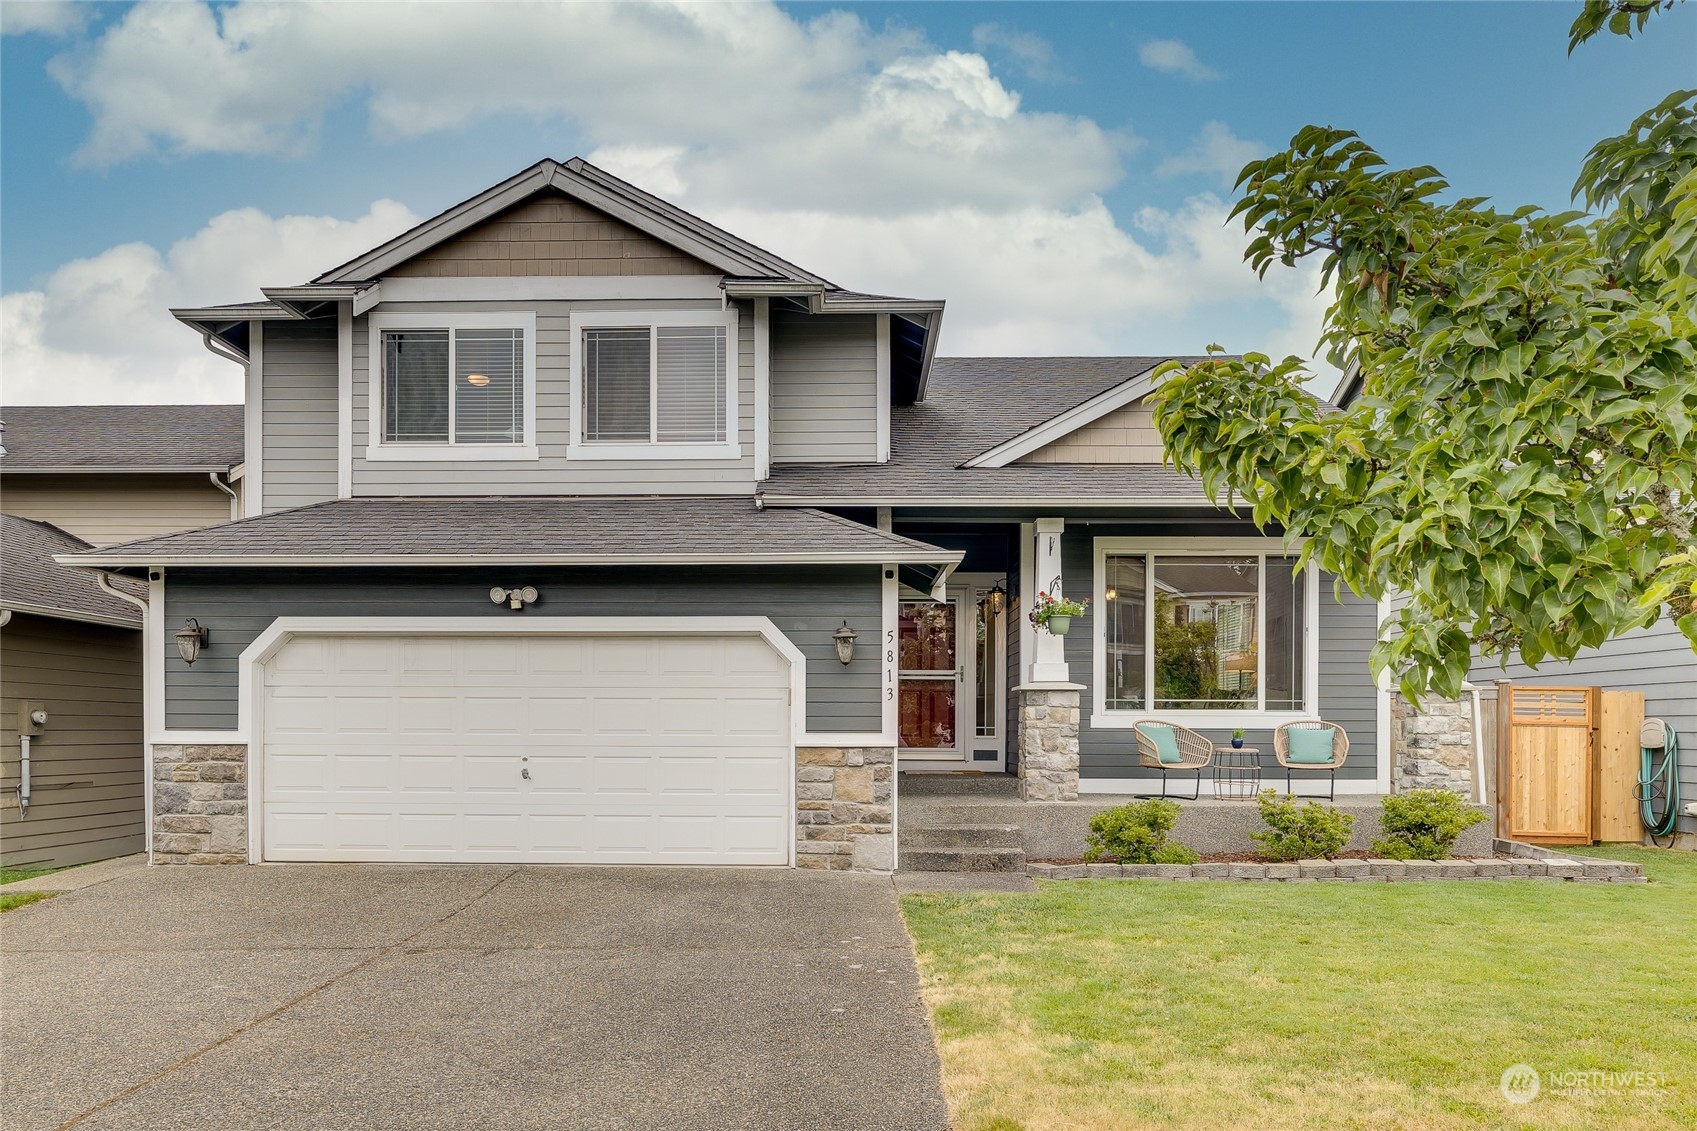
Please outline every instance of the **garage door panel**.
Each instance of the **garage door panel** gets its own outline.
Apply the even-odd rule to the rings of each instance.
[[[284,860],[665,863],[787,863],[791,844],[788,664],[756,637],[357,638],[300,637],[282,648],[265,671],[263,820],[266,859]]]

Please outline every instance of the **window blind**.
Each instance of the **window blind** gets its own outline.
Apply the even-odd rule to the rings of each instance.
[[[449,442],[449,338],[446,330],[391,331],[384,334],[384,386],[385,440],[399,442]]]
[[[650,398],[651,390],[649,328],[604,328],[584,331],[584,440],[590,442],[648,442],[651,438]]]
[[[657,339],[657,439],[662,442],[720,442],[726,439],[725,353],[727,332],[723,326],[711,327],[659,327]]]
[[[524,438],[523,399],[523,331],[515,329],[466,329],[455,331],[454,382],[454,441],[460,443],[520,443]]]

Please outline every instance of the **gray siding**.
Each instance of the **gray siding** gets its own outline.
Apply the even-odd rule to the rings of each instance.
[[[810,731],[876,732],[881,729],[879,649],[861,646],[847,668],[837,659],[832,634],[846,620],[865,643],[881,636],[881,580],[877,566],[821,566],[817,567],[701,567],[686,571],[650,568],[568,570],[533,567],[397,571],[171,571],[166,578],[166,624],[178,624],[191,615],[210,630],[210,645],[192,669],[181,661],[171,640],[162,641],[166,690],[166,726],[176,729],[231,729],[237,725],[237,673],[239,654],[278,616],[512,617],[612,615],[677,617],[766,615],[807,655],[807,718]],[[493,604],[487,595],[491,584],[533,584],[542,592],[539,602],[521,615]]]
[[[877,461],[877,323],[874,315],[809,315],[774,310],[771,319],[770,378],[771,414],[771,456],[773,463],[871,463]]]
[[[138,852],[144,847],[142,712],[142,647],[140,631],[18,614],[0,632],[0,767],[0,861],[9,866],[62,867]],[[32,740],[32,803],[27,818],[19,818],[15,791],[20,779],[20,747],[17,728],[23,701],[39,701],[50,716],[43,735]]]
[[[353,420],[353,487],[354,495],[609,494],[752,494],[754,487],[753,440],[753,312],[749,304],[738,304],[738,343],[735,351],[738,395],[737,431],[743,454],[738,460],[568,461],[569,415],[570,313],[590,309],[721,309],[714,300],[618,301],[467,302],[463,303],[383,303],[377,309],[382,312],[487,311],[535,310],[537,317],[536,435],[540,458],[534,461],[445,462],[368,462],[363,458],[369,436],[369,318],[363,315],[354,321],[352,410]]]
[[[1333,596],[1330,577],[1322,577],[1319,621],[1320,715],[1345,727],[1351,752],[1337,779],[1373,781],[1377,774],[1377,697],[1366,661],[1376,627],[1375,605],[1345,591],[1340,604]],[[1135,739],[1130,730],[1091,727],[1095,695],[1092,647],[1098,610],[1093,578],[1095,537],[1172,536],[1172,528],[1088,526],[1069,526],[1062,543],[1064,591],[1073,596],[1090,595],[1092,603],[1089,613],[1066,637],[1065,649],[1072,680],[1087,687],[1081,694],[1080,769],[1082,778],[1125,778],[1127,791],[1144,792],[1146,782],[1158,791],[1158,776],[1138,768]],[[1283,788],[1283,773],[1273,758],[1271,729],[1246,728],[1245,743],[1260,749],[1264,782]],[[1317,775],[1298,775],[1297,792],[1315,792]],[[1230,740],[1230,729],[1202,729],[1202,733],[1220,744]],[[1228,534],[1231,529],[1193,531],[1197,534]]]
[[[267,513],[337,498],[338,453],[337,320],[333,318],[299,322],[275,321],[264,323],[262,355],[263,509]]]
[[[1665,618],[1650,626],[1621,635],[1569,662],[1548,661],[1534,669],[1515,659],[1504,668],[1492,662],[1482,662],[1471,671],[1469,679],[1481,684],[1505,678],[1528,684],[1560,686],[1595,686],[1611,690],[1644,691],[1646,716],[1666,719],[1678,732],[1681,744],[1679,762],[1682,803],[1697,800],[1697,654],[1671,620]],[[1680,831],[1697,832],[1697,818],[1681,817]]]

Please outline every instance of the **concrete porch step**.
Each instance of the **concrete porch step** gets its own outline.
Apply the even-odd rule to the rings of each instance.
[[[898,794],[902,797],[976,797],[1017,799],[1019,795],[1019,782],[1016,776],[1000,773],[926,773],[905,772],[898,774]]]
[[[902,841],[904,848],[923,850],[936,849],[1022,849],[1022,834],[1019,826],[1003,824],[974,824],[916,827],[910,823],[902,828]]]
[[[1024,851],[1018,848],[911,848],[906,843],[910,831],[904,830],[899,866],[902,871],[925,872],[1024,872],[1027,863]]]

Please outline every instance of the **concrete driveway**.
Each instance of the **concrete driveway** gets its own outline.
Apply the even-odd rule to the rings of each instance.
[[[947,1127],[934,1046],[890,879],[784,870],[497,867],[269,866],[147,869],[8,913],[0,920],[4,1080],[0,1119],[7,1128],[353,1128],[892,1129]]]

